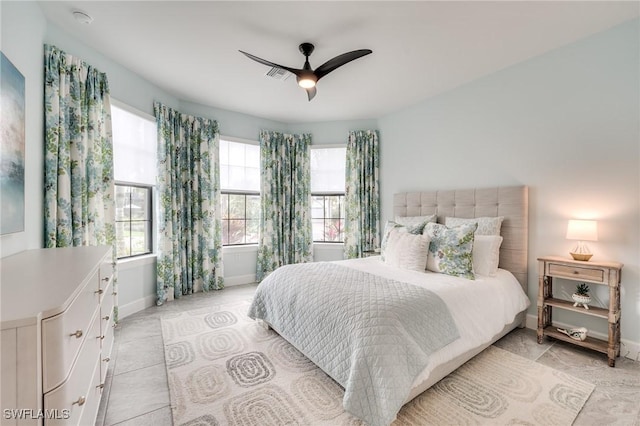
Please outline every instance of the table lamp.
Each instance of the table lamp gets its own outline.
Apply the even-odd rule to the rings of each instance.
[[[593,220],[569,220],[568,223],[566,238],[570,240],[579,240],[576,246],[570,253],[573,259],[581,261],[588,261],[593,255],[590,250],[584,242],[585,241],[597,241],[597,221]]]

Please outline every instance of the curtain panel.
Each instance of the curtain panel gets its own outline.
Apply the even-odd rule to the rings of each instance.
[[[363,252],[380,248],[380,217],[379,172],[379,139],[378,132],[374,130],[354,131],[349,133],[346,154],[345,213],[345,235],[344,240],[345,258],[349,259],[362,257]]]
[[[44,109],[45,131],[44,176],[44,244],[45,248],[77,246],[111,245],[114,269],[114,294],[117,294],[117,279],[115,233],[115,208],[110,94],[107,75],[81,60],[51,45],[45,45],[44,70]],[[118,303],[115,299],[114,322],[118,322]]]
[[[161,304],[169,300],[198,291],[223,289],[222,248],[220,207],[219,158],[219,137],[217,121],[184,114],[156,102],[154,108],[158,131],[158,172],[157,185],[158,199],[157,303]]]
[[[45,227],[45,247],[56,247],[113,244],[115,239],[115,215],[110,97],[107,76],[93,67],[53,46],[45,45],[45,201],[44,205]]]
[[[261,210],[260,231],[256,280],[260,281],[271,272],[282,265],[312,261],[312,236],[310,212],[310,152],[311,134],[291,135],[278,132],[261,131],[260,136],[261,174]]]

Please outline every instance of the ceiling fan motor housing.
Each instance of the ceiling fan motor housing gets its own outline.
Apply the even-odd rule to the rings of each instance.
[[[301,44],[300,43],[299,48],[300,52],[307,57],[311,55],[314,50],[314,45],[310,43],[306,42]]]

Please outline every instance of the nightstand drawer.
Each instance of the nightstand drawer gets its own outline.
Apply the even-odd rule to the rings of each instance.
[[[605,277],[604,270],[600,269],[587,268],[576,266],[572,266],[549,263],[548,266],[548,275],[552,276],[563,277],[574,279],[581,279],[596,282],[605,282]]]

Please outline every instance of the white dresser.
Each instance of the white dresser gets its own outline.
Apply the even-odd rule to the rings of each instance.
[[[113,323],[114,303],[112,249],[107,246],[29,250],[1,259],[0,268],[0,381],[1,425],[94,425],[114,338]]]

